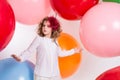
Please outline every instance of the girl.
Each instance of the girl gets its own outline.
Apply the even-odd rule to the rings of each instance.
[[[31,44],[26,50],[22,52],[20,56],[16,56],[14,53],[12,56],[14,58],[18,61],[25,61],[29,56],[27,55],[29,55],[36,52],[37,53],[36,60],[36,64],[34,72],[34,80],[61,80],[60,75],[58,63],[58,56],[65,56],[72,55],[72,54],[80,52],[80,49],[78,48],[73,49],[66,51],[62,51],[58,44],[56,40],[59,35],[60,35],[61,31],[60,25],[58,20],[56,18],[52,17],[45,17],[41,22],[39,25],[38,30],[38,34]]]

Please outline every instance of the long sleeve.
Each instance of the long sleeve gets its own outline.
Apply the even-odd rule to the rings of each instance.
[[[58,53],[60,57],[69,56],[74,54],[75,52],[75,50],[74,49],[66,50],[61,50],[60,46],[59,48],[58,46]]]
[[[36,53],[36,49],[39,44],[38,45],[39,41],[38,37],[35,37],[35,38],[32,42],[27,49],[22,52],[19,57],[20,57],[21,61],[24,61],[29,58],[31,54]]]
[[[75,49],[74,48],[69,50],[62,50],[59,46],[59,44],[57,40],[55,42],[57,46],[57,50],[58,56],[63,57],[73,55],[75,53]]]

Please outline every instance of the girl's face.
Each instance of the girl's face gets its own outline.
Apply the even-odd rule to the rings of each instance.
[[[44,21],[42,29],[43,34],[47,37],[51,37],[52,29],[50,26],[50,22],[48,21]]]

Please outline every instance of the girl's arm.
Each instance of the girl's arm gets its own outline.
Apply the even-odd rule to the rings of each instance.
[[[22,52],[21,52],[19,56],[14,55],[16,54],[11,55],[12,57],[18,61],[24,61],[29,58],[31,54],[36,52],[36,49],[39,44],[39,40],[38,37],[35,37],[35,38],[32,42],[27,49]]]
[[[82,50],[82,48],[78,47],[68,50],[62,50],[59,46],[58,41],[55,41],[56,45],[57,43],[58,51],[57,49],[58,53],[58,56],[62,57],[67,56],[68,56],[72,55],[76,53],[80,53]]]
[[[81,49],[79,48],[75,48],[68,50],[61,50],[61,48],[59,46],[58,53],[60,57],[68,56],[72,55],[76,53],[80,53],[81,51]]]

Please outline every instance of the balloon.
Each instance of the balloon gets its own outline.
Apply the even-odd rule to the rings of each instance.
[[[70,20],[76,20],[81,19],[81,18],[88,9],[89,9],[98,3],[99,0],[50,0],[51,5],[55,12],[59,14],[59,15],[65,19]]]
[[[24,24],[31,25],[39,23],[41,20],[43,18],[48,15],[51,9],[50,5],[49,0],[7,0],[11,5],[14,11],[16,20],[19,22],[20,22]]]
[[[60,71],[62,78],[65,78],[70,76],[75,72],[76,72],[78,68],[81,61],[81,53],[79,54],[74,54],[70,56],[64,57],[59,57],[59,63]],[[65,50],[68,50],[79,46],[78,42],[70,35],[66,33],[62,33],[58,39],[58,42],[61,48]]]
[[[84,47],[91,53],[97,56],[102,57],[111,57],[120,56],[120,5],[116,3],[108,2],[105,2],[101,3],[95,6],[88,11],[83,17],[81,21],[80,30],[80,35],[81,41]]]
[[[15,27],[15,19],[13,11],[10,5],[4,0],[0,0],[0,52],[2,50],[7,46],[11,39],[14,33]]]
[[[18,62],[15,60],[11,58],[7,58],[9,59],[0,60],[0,80],[33,80],[33,76],[34,74],[33,75],[34,66],[31,62],[27,61],[23,62]]]
[[[118,66],[116,67],[111,69],[106,71],[107,72],[102,73],[101,75],[96,78],[96,80],[120,80],[120,66]]]
[[[120,3],[120,0],[102,0],[105,2],[115,2]]]

